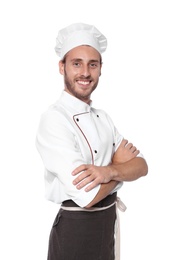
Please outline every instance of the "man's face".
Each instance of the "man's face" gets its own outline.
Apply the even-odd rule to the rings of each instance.
[[[64,76],[65,90],[72,95],[85,102],[88,103],[90,102],[90,96],[91,94],[97,86],[99,81],[99,77],[101,74],[101,58],[99,52],[92,47],[88,46],[80,46],[71,50],[67,53],[66,58],[65,64],[61,61],[60,60],[59,67],[60,73]]]

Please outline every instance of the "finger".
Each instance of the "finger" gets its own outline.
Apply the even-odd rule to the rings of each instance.
[[[90,171],[85,171],[78,176],[78,177],[73,180],[73,184],[76,185],[80,182],[84,180],[84,179],[90,175],[89,172]]]
[[[123,139],[120,145],[125,146],[127,145],[128,141],[129,140]]]
[[[138,150],[134,151],[134,154],[137,156],[140,152],[141,151]]]
[[[88,192],[100,184],[101,183],[97,182],[97,180],[94,180],[92,183],[85,188],[85,191]]]
[[[93,180],[92,176],[90,176],[86,178],[75,187],[78,189],[80,189],[84,187],[93,181]]]
[[[132,146],[130,150],[134,153],[137,149],[135,146]]]
[[[89,165],[84,164],[82,165],[81,165],[76,168],[72,171],[72,175],[75,175],[83,171],[87,170],[88,166]]]
[[[128,143],[126,146],[127,149],[131,149],[133,146],[133,144],[132,143]]]

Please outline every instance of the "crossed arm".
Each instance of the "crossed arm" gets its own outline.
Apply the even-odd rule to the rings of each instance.
[[[89,191],[98,185],[101,184],[100,190],[95,197],[86,207],[87,208],[91,207],[98,202],[108,196],[113,189],[117,186],[119,182],[124,181],[133,181],[141,177],[146,175],[148,171],[148,167],[146,161],[142,158],[137,156],[139,152],[134,145],[130,143],[129,144],[127,140],[123,139],[118,149],[114,154],[111,165],[106,166],[82,165],[76,168],[72,173],[73,176],[77,175],[73,182],[77,189],[80,189],[84,187],[86,192]]]

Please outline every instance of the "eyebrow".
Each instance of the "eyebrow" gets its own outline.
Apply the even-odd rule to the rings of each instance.
[[[84,60],[79,58],[75,58],[70,61],[72,62],[80,62]],[[92,59],[94,60],[89,60],[89,63],[101,63],[99,62],[101,61],[97,60]]]

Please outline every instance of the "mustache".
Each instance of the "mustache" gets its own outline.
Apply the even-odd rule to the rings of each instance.
[[[91,81],[92,80],[91,76],[86,76],[88,77],[82,76],[78,77],[77,76],[76,80],[90,80]]]

